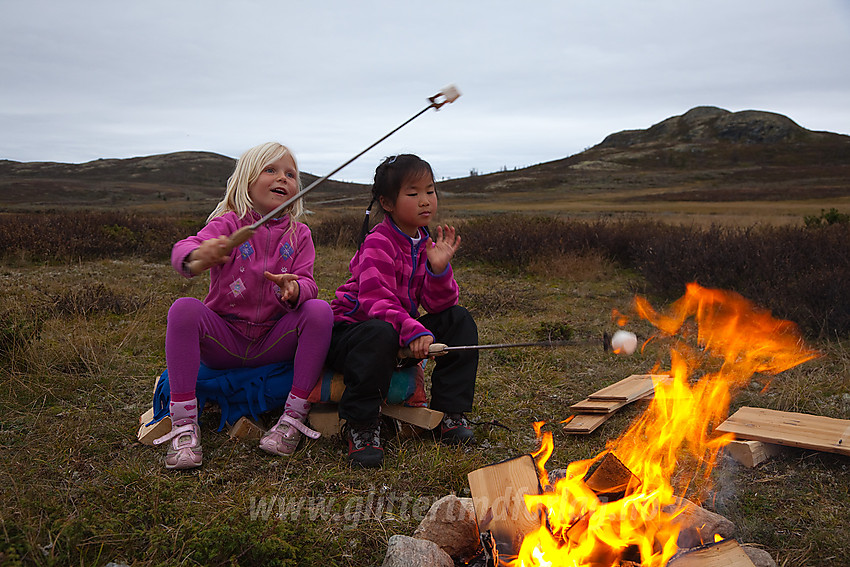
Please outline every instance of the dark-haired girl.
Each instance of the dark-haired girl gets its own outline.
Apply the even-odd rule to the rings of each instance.
[[[477,328],[470,314],[458,304],[458,289],[450,262],[460,244],[460,237],[452,226],[437,226],[433,237],[427,228],[437,213],[437,195],[432,167],[416,155],[404,154],[385,159],[376,169],[369,210],[378,203],[385,218],[365,237],[350,263],[351,278],[339,287],[331,304],[334,314],[334,324],[327,364],[344,375],[345,389],[339,405],[339,417],[345,420],[349,462],[368,467],[380,466],[384,457],[380,437],[380,406],[388,391],[393,372],[399,365],[410,366],[429,356],[429,346],[436,341],[450,345],[478,344]],[[431,408],[445,413],[439,432],[441,440],[448,443],[467,443],[474,436],[464,415],[472,406],[478,359],[477,350],[454,351],[436,358],[431,380]],[[399,361],[400,347],[410,348],[413,357]],[[368,225],[368,212],[364,232]]]

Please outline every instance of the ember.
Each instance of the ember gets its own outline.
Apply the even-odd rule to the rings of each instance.
[[[714,436],[709,433],[727,417],[731,397],[757,373],[775,375],[818,355],[804,345],[794,323],[778,320],[735,293],[704,288],[692,283],[684,296],[673,304],[668,313],[657,313],[644,298],[635,298],[637,314],[654,325],[658,331],[651,340],[670,340],[671,361],[670,379],[657,379],[654,384],[655,396],[644,413],[618,438],[608,442],[606,450],[592,459],[570,463],[565,477],[550,485],[544,466],[553,449],[551,432],[541,432],[541,424],[535,424],[542,446],[535,455],[543,494],[524,496],[529,511],[544,510],[546,521],[525,537],[512,566],[617,566],[634,560],[644,567],[663,566],[679,551],[679,528],[675,518],[684,512],[683,501],[676,494],[684,495],[692,486],[707,487],[720,449],[734,438],[730,434]],[[715,534],[707,534],[707,540],[695,544],[713,544]]]

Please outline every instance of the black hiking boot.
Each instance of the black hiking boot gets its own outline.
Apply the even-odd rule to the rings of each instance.
[[[346,424],[346,438],[348,442],[348,458],[350,464],[370,468],[376,468],[382,466],[383,456],[380,437],[380,417],[370,422]]]
[[[440,440],[445,443],[455,445],[472,443],[474,434],[468,422],[462,413],[446,413],[440,425]]]

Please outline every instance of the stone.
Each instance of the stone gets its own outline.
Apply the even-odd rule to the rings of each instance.
[[[749,546],[743,545],[741,547],[755,567],[777,567],[777,565],[769,553],[761,549]]]
[[[444,551],[435,543],[427,540],[401,535],[392,535],[389,540],[387,552],[381,567],[454,567],[454,562],[449,554]]]
[[[454,558],[465,560],[474,556],[480,548],[480,541],[476,517],[472,498],[459,498],[452,494],[437,500],[431,507],[414,532],[413,537],[430,541],[438,545],[441,549]]]

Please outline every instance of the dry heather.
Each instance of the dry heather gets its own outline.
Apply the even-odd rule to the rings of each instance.
[[[153,263],[133,258],[78,261],[71,265],[21,265],[0,267],[0,281],[5,292],[0,301],[0,357],[5,372],[0,377],[0,485],[0,563],[11,565],[103,565],[110,560],[136,565],[289,565],[304,564],[349,565],[380,564],[391,534],[411,534],[430,503],[449,492],[469,495],[466,474],[477,467],[537,449],[531,422],[545,421],[556,439],[550,469],[597,454],[640,411],[637,406],[622,411],[591,435],[573,438],[562,433],[558,423],[569,415],[569,405],[608,383],[668,361],[662,345],[653,342],[646,353],[622,359],[603,352],[598,339],[604,330],[613,330],[612,309],[628,313],[634,293],[647,285],[641,276],[592,251],[577,255],[564,251],[549,260],[542,255],[518,266],[468,257],[455,265],[464,303],[475,314],[483,343],[571,337],[574,346],[483,351],[473,412],[479,443],[469,448],[446,448],[426,438],[390,438],[384,469],[372,471],[349,470],[340,442],[327,438],[306,443],[291,461],[273,458],[216,430],[219,415],[211,409],[202,418],[206,462],[200,470],[178,475],[163,468],[161,450],[135,443],[138,416],[149,406],[154,377],[163,370],[165,316],[172,300],[185,295],[204,296],[206,279],[180,279],[163,260]],[[850,463],[844,456],[794,450],[751,471],[725,461],[715,474],[717,484],[707,504],[737,522],[741,540],[764,547],[784,565],[828,565],[843,560],[850,523]],[[814,343],[825,355],[777,377],[766,391],[757,380],[734,400],[735,407],[745,404],[845,418],[850,410],[850,354],[844,341],[824,340]],[[352,248],[320,246],[317,276],[325,300],[345,277]],[[634,320],[630,326],[643,339],[652,332],[646,324]]]

